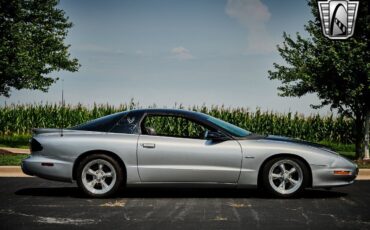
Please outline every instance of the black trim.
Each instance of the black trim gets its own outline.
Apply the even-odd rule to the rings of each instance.
[[[31,152],[42,151],[43,149],[42,145],[35,139],[33,138],[31,138],[30,143],[30,150]]]

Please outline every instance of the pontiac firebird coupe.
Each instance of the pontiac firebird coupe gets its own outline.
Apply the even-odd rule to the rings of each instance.
[[[328,188],[353,184],[359,170],[354,163],[340,156],[335,152],[323,146],[299,140],[275,136],[265,136],[257,135],[231,124],[202,113],[172,109],[141,109],[122,112],[103,117],[78,126],[66,129],[34,129],[30,145],[31,155],[22,162],[23,173],[47,179],[72,182],[77,181],[78,186],[88,195],[94,197],[104,197],[112,195],[123,185],[132,186],[166,185],[177,186],[183,185],[194,186],[203,185],[210,186],[261,187],[273,194],[282,197],[290,197],[309,187],[314,188]]]

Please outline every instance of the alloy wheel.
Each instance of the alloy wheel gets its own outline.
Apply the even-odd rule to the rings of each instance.
[[[268,177],[271,188],[280,194],[287,195],[291,194],[295,192],[302,186],[303,180],[303,173],[300,165],[293,161],[288,159],[284,159],[276,162],[272,165],[269,171]]]
[[[103,159],[94,159],[85,165],[82,171],[82,182],[85,188],[90,192],[94,194],[104,194],[110,191],[114,187],[117,178],[117,174],[115,169],[112,164],[107,161]]]

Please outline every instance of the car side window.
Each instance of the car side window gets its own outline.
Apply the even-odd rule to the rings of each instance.
[[[207,130],[207,128],[193,121],[183,117],[177,116],[155,115],[149,115],[144,118],[141,127],[142,133],[148,135],[164,136],[175,137],[189,138],[200,139],[204,139],[205,134]]]
[[[116,123],[110,131],[110,132],[117,133],[122,133],[133,134],[138,133],[138,125],[139,119],[140,117],[134,114],[128,114],[128,115],[124,117]]]

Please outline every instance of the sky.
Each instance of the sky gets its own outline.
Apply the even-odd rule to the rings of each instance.
[[[316,113],[327,114],[330,109],[312,110],[309,105],[320,103],[315,95],[293,98],[279,97],[277,89],[281,82],[269,80],[267,71],[273,69],[273,62],[284,63],[277,51],[276,45],[281,44],[283,31],[290,34],[301,33],[305,36],[304,26],[311,17],[310,10],[305,0],[126,0],[78,0],[61,0],[57,8],[63,9],[74,25],[70,30],[65,42],[71,45],[70,50],[71,56],[78,58],[81,66],[78,72],[59,72],[51,74],[64,80],[52,86],[48,92],[24,90],[13,90],[10,98],[0,97],[0,105],[15,103],[33,103],[60,102],[62,88],[64,84],[65,103],[70,104],[81,103],[87,105],[98,103],[107,103],[115,105],[128,102],[132,98],[144,107],[155,104],[159,107],[171,107],[177,104],[190,105],[223,105],[227,107],[245,107],[253,110],[259,108],[283,113],[290,111],[306,114]]]

